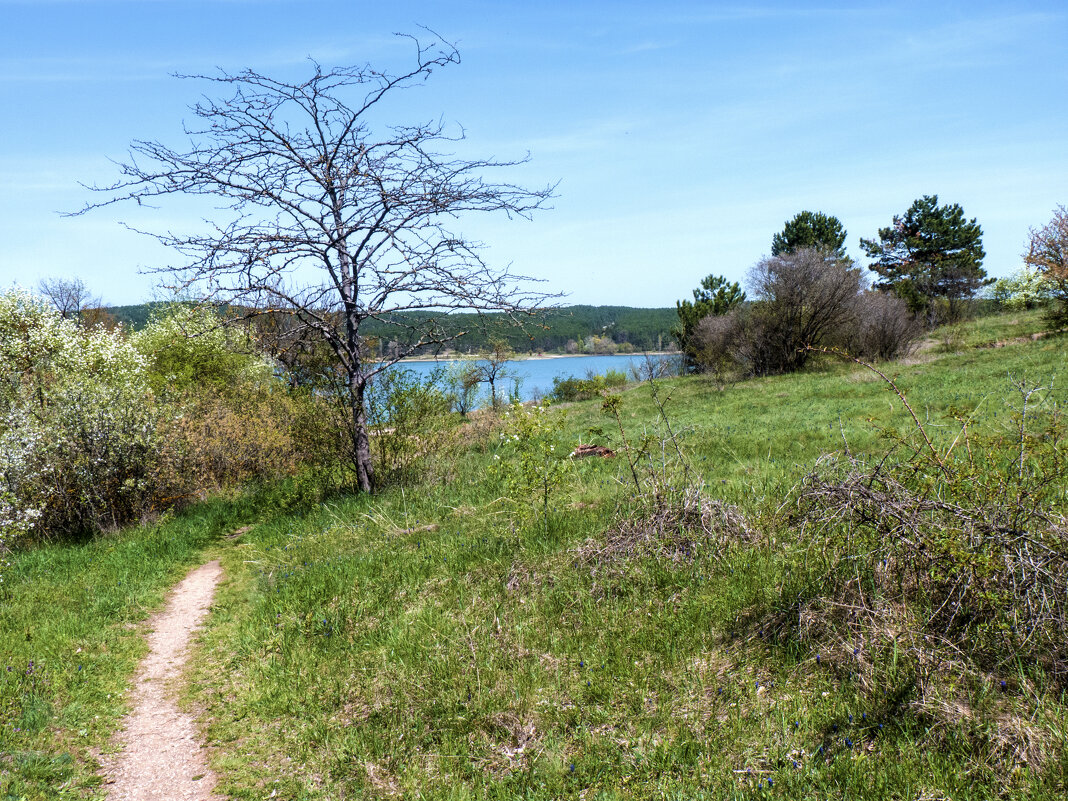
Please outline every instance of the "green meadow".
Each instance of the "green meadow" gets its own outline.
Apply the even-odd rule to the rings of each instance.
[[[837,627],[835,605],[878,605],[870,593],[892,593],[879,571],[904,559],[893,543],[862,540],[806,506],[805,481],[829,454],[861,464],[903,464],[902,485],[928,487],[940,510],[1008,498],[1029,457],[1044,459],[1034,505],[1055,520],[1065,506],[1058,413],[1068,353],[1061,338],[1031,338],[1043,328],[1037,312],[983,318],[936,333],[907,360],[868,367],[827,357],[805,373],[720,385],[700,375],[629,386],[618,393],[614,415],[598,399],[549,407],[534,434],[509,419],[463,423],[458,445],[416,480],[374,495],[346,496],[317,488],[315,475],[213,500],[146,525],[82,543],[43,546],[14,555],[0,594],[0,799],[104,797],[95,771],[123,710],[125,687],[144,648],[141,624],[188,567],[220,557],[226,572],[181,698],[200,715],[222,792],[234,799],[440,798],[445,799],[810,799],[1063,798],[1068,791],[1067,709],[1056,667],[1024,639],[1014,656],[995,643],[1017,642],[996,612],[1001,585],[984,584],[978,602],[996,611],[963,623],[955,657],[922,626],[944,612],[922,576],[908,608],[876,634],[862,614]],[[616,451],[615,459],[562,459],[578,443],[602,444]],[[998,575],[985,553],[962,555],[945,547],[980,578]],[[953,581],[936,560],[929,570],[940,588]],[[937,471],[952,458],[964,460],[952,481]],[[1039,387],[1021,417],[1019,386]],[[849,649],[842,631],[865,632]]]

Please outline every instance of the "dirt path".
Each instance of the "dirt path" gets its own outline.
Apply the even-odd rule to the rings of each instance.
[[[192,634],[206,616],[222,573],[219,561],[213,561],[193,570],[172,592],[164,610],[149,621],[152,631],[148,639],[150,652],[139,666],[131,696],[132,710],[127,716],[119,736],[123,749],[105,765],[108,801],[210,801],[220,798],[212,792],[217,781],[206,763],[193,718],[177,709],[173,680],[179,676],[188,656],[188,644]]]

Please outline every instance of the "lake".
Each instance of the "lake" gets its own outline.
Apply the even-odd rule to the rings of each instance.
[[[571,377],[584,378],[588,375],[603,374],[610,370],[621,371],[631,377],[631,365],[638,369],[645,364],[646,354],[627,354],[623,355],[593,355],[522,359],[507,361],[506,366],[508,377],[499,384],[498,391],[510,392],[512,385],[512,375],[521,379],[520,396],[524,401],[539,398],[550,393],[553,388],[553,379]],[[453,360],[442,360],[434,361],[403,361],[397,364],[397,368],[410,370],[420,377],[426,377],[436,368],[448,366]],[[657,360],[665,357],[653,354],[652,359]],[[483,393],[489,392],[487,388],[483,388]]]

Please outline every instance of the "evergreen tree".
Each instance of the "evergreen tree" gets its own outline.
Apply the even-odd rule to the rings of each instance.
[[[802,248],[825,250],[838,259],[845,259],[846,255],[844,245],[847,233],[839,219],[819,212],[801,211],[791,220],[785,223],[783,231],[774,235],[772,242],[772,256],[788,255]]]
[[[746,296],[738,282],[729,282],[723,276],[709,275],[702,280],[699,288],[693,291],[693,302],[686,300],[677,302],[678,323],[672,332],[684,356],[687,369],[691,371],[695,367],[693,335],[700,320],[709,315],[717,316],[726,314],[745,300]]]
[[[894,216],[892,226],[878,230],[878,239],[861,239],[860,244],[868,256],[877,260],[869,267],[881,277],[874,287],[893,291],[907,302],[914,313],[926,313],[930,321],[934,322],[937,310],[936,301],[944,300],[949,319],[959,316],[961,302],[971,298],[984,286],[990,282],[981,266],[985,253],[982,246],[982,230],[975,219],[966,220],[962,208],[957,204],[938,206],[938,195],[926,196],[914,202],[903,216]]]

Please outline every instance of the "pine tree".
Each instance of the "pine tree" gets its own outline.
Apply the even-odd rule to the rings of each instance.
[[[838,259],[846,259],[844,245],[847,233],[839,218],[818,212],[802,211],[791,220],[785,223],[783,231],[774,235],[771,250],[773,256],[787,255],[803,248],[822,250],[828,252]]]
[[[686,361],[687,370],[693,370],[695,363],[693,357],[693,335],[700,320],[709,315],[725,315],[745,300],[746,296],[738,282],[729,282],[723,276],[709,275],[702,280],[699,288],[693,291],[694,302],[686,300],[677,302],[678,323],[672,332],[677,341]]]
[[[880,276],[875,288],[891,290],[908,302],[913,313],[925,313],[933,324],[938,315],[937,301],[944,300],[948,319],[955,319],[959,316],[962,302],[975,296],[979,290],[990,282],[981,265],[985,254],[982,245],[982,230],[975,219],[966,220],[962,208],[957,204],[938,206],[938,195],[926,196],[914,202],[903,216],[894,216],[892,226],[878,230],[878,239],[861,239],[860,244],[868,256],[876,260],[869,267]]]

